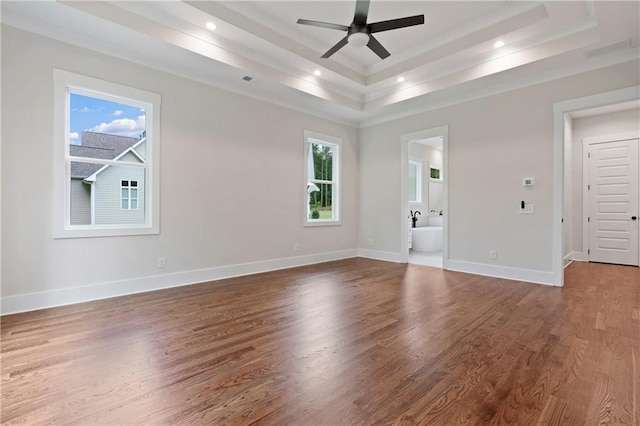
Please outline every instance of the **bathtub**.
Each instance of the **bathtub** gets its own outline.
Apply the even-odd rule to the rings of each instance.
[[[424,227],[412,228],[412,250],[420,252],[429,252],[442,251],[443,237],[443,226],[430,226]]]

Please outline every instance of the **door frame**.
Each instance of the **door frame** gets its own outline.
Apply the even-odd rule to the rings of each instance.
[[[583,215],[582,220],[582,252],[586,261],[589,261],[589,242],[590,232],[588,218],[590,214],[589,207],[589,198],[590,194],[587,188],[590,176],[589,169],[589,162],[588,153],[590,146],[601,143],[614,142],[628,140],[635,140],[640,139],[640,132],[626,132],[624,133],[613,134],[589,137],[582,138],[582,158],[583,166],[582,183],[582,199],[583,203],[582,208]],[[639,236],[639,247],[640,245],[640,234]]]
[[[442,126],[401,135],[400,152],[400,195],[401,205],[399,210],[400,228],[400,263],[408,263],[409,256],[408,239],[408,222],[406,214],[408,203],[408,176],[408,163],[409,159],[408,150],[409,143],[418,140],[441,136],[443,140],[443,170],[442,174],[443,182],[444,201],[443,224],[443,269],[448,269],[448,216],[449,212],[448,193],[449,160],[448,149],[448,125]]]

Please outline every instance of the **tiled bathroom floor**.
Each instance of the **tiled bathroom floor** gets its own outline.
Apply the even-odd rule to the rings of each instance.
[[[434,252],[416,252],[410,249],[409,254],[409,263],[435,267],[442,268],[442,251]]]

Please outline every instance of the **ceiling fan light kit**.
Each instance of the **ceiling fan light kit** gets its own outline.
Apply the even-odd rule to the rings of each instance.
[[[369,0],[357,0],[355,10],[353,22],[348,26],[344,25],[304,19],[298,19],[297,24],[307,25],[342,31],[346,31],[347,35],[339,41],[324,54],[323,53],[322,58],[328,58],[347,44],[359,47],[367,46],[382,59],[391,55],[372,34],[374,33],[424,24],[424,15],[420,15],[383,21],[372,23],[367,23],[367,19],[369,7]]]
[[[362,47],[366,46],[369,42],[371,37],[367,34],[363,32],[358,32],[356,33],[350,34],[348,37],[348,43],[356,47]]]

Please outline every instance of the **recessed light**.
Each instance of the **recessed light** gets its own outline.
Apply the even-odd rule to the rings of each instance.
[[[401,76],[397,78],[397,82],[400,83],[404,82],[405,80],[405,78]]]
[[[216,28],[216,24],[213,22],[210,21],[206,23],[206,28],[210,30],[215,30]]]
[[[494,47],[497,48],[503,47],[505,45],[504,41],[500,40],[499,40],[494,43]]]
[[[320,70],[316,70],[312,73],[316,76],[320,76],[322,74]]]

